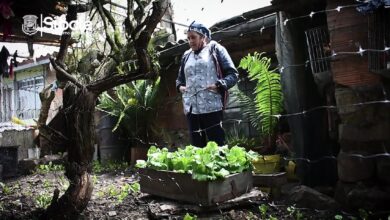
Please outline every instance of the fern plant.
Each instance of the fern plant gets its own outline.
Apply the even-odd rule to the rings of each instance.
[[[157,115],[157,98],[160,82],[160,77],[156,81],[146,80],[141,80],[116,87],[115,98],[114,98],[106,92],[99,97],[99,103],[97,107],[98,109],[118,118],[117,122],[113,130],[114,131],[120,127],[128,137],[146,142],[149,142],[152,137],[156,134],[156,124],[155,120]]]
[[[244,114],[248,117],[251,124],[254,127],[259,131],[262,137],[273,135],[277,124],[278,118],[274,115],[280,115],[283,109],[282,103],[283,99],[282,90],[280,80],[280,75],[273,70],[270,69],[271,63],[271,59],[261,55],[264,54],[255,52],[253,55],[248,54],[247,56],[241,59],[239,67],[248,71],[248,76],[250,80],[256,82],[256,85],[254,91],[254,98],[252,99],[241,92],[238,93],[238,97],[243,109]]]

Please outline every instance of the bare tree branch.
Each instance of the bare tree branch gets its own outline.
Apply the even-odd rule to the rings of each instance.
[[[69,138],[65,136],[62,132],[54,129],[46,125],[45,124],[45,128],[48,132],[49,130],[51,134],[57,141],[59,140],[64,141],[69,141]],[[50,141],[55,144],[58,144],[58,142],[56,143],[57,142],[52,139],[54,138],[50,138],[44,137],[46,138]]]
[[[98,11],[97,7],[95,10],[91,10],[89,14],[90,20],[93,20],[94,17]]]
[[[71,39],[71,31],[73,31],[69,28],[63,31],[69,33],[67,34],[62,34],[60,42],[60,47],[59,52],[56,59],[61,65],[65,62],[64,61],[67,51],[68,46]],[[77,7],[73,5],[70,5],[66,17],[66,21],[69,22],[77,19]],[[61,79],[57,77],[58,80],[62,80]]]
[[[132,0],[127,0],[127,17],[126,17],[124,22],[125,24],[125,28],[127,35],[132,37],[134,40],[133,36],[134,38],[133,34],[132,34],[135,29],[133,23],[132,25],[131,17],[133,16],[134,10],[134,1]]]
[[[152,13],[146,21],[145,23],[145,27],[142,31],[138,38],[135,41],[135,47],[137,56],[139,61],[139,65],[140,71],[145,73],[150,72],[151,62],[150,64],[150,59],[147,53],[146,49],[149,42],[152,34],[157,25],[161,20],[161,19],[169,7],[168,2],[170,1],[166,0],[161,0],[163,1],[157,1],[153,2],[153,11]]]
[[[107,9],[102,6],[103,7],[101,7],[104,14],[108,21],[111,25],[114,30],[116,29],[117,25],[116,26],[116,22],[115,20],[111,14]]]
[[[93,0],[93,2],[97,9],[99,14],[102,19],[103,24],[105,31],[106,39],[109,44],[110,44],[111,48],[114,52],[115,54],[119,52],[118,44],[117,46],[114,41],[111,37],[108,32],[108,27],[105,14],[104,12],[102,3],[98,0]]]
[[[153,72],[151,63],[149,55],[147,51],[147,47],[155,28],[168,8],[168,0],[162,0],[153,2],[153,11],[149,19],[146,20],[143,25],[145,26],[139,36],[134,42],[134,46],[136,51],[137,58],[139,66],[138,70],[125,74],[127,75],[119,74],[113,74],[114,68],[106,68],[102,71],[108,76],[91,84],[87,86],[87,89],[97,94],[124,83],[139,79],[143,79],[150,78],[156,74]],[[129,44],[125,46],[129,46]]]
[[[113,28],[114,30],[114,40],[115,42],[117,47],[120,48],[123,46],[120,40],[118,31],[116,22],[114,18],[111,14],[106,8],[102,7],[104,13],[109,22]]]
[[[154,74],[150,73],[146,73],[148,74],[136,72],[139,74],[126,74],[128,75],[116,74],[114,75],[95,82],[96,83],[89,84],[87,87],[88,90],[93,92],[98,95],[105,91],[106,91],[114,87],[136,80],[150,78]]]
[[[61,75],[60,79],[61,78],[71,82],[77,86],[77,87],[81,88],[85,87],[79,83],[72,75],[67,72],[61,67],[57,64],[53,57],[50,57],[50,61],[53,67],[57,72],[57,75]]]
[[[50,91],[52,87],[52,85],[49,85],[40,92],[39,95],[41,102],[41,110],[39,114],[39,118],[37,124],[39,130],[41,127],[46,125],[46,121],[48,117],[48,112],[49,112],[52,101],[53,100],[55,96],[55,92],[54,91]]]
[[[142,23],[145,12],[145,8],[141,1],[139,0],[135,0],[138,6],[136,10],[134,12],[134,17],[137,22],[137,25],[140,25]],[[151,1],[148,1],[148,5],[150,2]]]
[[[145,10],[143,5],[141,1],[139,0],[135,0],[137,3],[138,7],[141,11],[142,15],[143,14]]]

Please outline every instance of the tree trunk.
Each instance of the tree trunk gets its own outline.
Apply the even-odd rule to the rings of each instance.
[[[134,26],[130,19],[133,17],[133,0],[126,1],[132,7],[128,7],[127,28],[126,26],[127,35],[132,37],[125,46],[117,39],[112,39],[111,35],[107,31],[107,26],[110,25],[116,30],[116,23],[109,11],[103,7],[106,1],[94,0],[93,3],[101,17],[104,25],[107,41],[113,50],[110,56],[111,62],[97,68],[97,75],[103,77],[88,85],[82,85],[72,74],[68,72],[64,63],[68,47],[71,41],[71,29],[64,30],[69,33],[62,35],[60,49],[55,61],[52,57],[50,61],[56,71],[57,80],[59,81],[59,88],[64,88],[63,99],[63,109],[61,110],[65,118],[63,125],[57,134],[62,138],[60,142],[64,142],[66,146],[68,154],[68,159],[65,165],[65,174],[70,182],[70,186],[62,197],[58,198],[60,190],[56,189],[51,203],[42,217],[44,219],[77,219],[79,215],[86,207],[92,195],[93,185],[90,175],[92,168],[93,146],[95,138],[95,126],[94,117],[95,106],[98,95],[107,90],[119,85],[138,79],[152,77],[155,73],[155,69],[152,65],[149,54],[146,51],[153,32],[164,14],[169,8],[169,0],[152,1],[153,7],[152,13],[147,16],[141,16],[143,22],[139,22]],[[121,62],[135,58],[132,56],[124,56],[129,47],[135,49],[139,68],[126,74],[119,74],[115,67],[120,66]],[[85,11],[85,7],[80,8],[79,4],[74,5],[69,5],[66,20],[69,22],[76,20],[78,11],[83,10]],[[144,12],[143,2],[136,1],[141,12]]]
[[[70,186],[61,198],[58,199],[58,190],[54,194],[51,205],[47,209],[43,219],[76,219],[79,215],[86,207],[91,197],[93,189],[93,183],[90,174],[92,168],[93,146],[94,142],[95,130],[94,114],[97,95],[85,89],[80,90],[70,86],[64,90],[64,106],[63,110],[65,114],[66,119],[64,123],[63,130],[68,138],[67,142],[68,156],[68,160],[65,166],[65,174],[70,182]]]

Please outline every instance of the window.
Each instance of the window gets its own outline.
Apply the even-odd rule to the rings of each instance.
[[[386,76],[390,76],[390,50],[382,51],[386,48],[390,47],[390,9],[381,9],[369,16],[369,33],[368,37],[369,41],[369,48],[377,50],[378,51],[369,51],[368,55],[369,61],[369,69],[371,72],[381,74]]]
[[[333,80],[331,72],[331,67],[330,63],[331,51],[329,42],[329,35],[328,31],[326,27],[315,27],[317,28],[310,29],[305,31],[308,52],[309,56],[310,64],[314,80],[320,92],[323,92],[324,88],[334,81]]]
[[[44,85],[44,81],[43,76],[39,76],[31,78],[17,81],[17,104],[16,102],[17,108],[16,113],[17,117],[21,119],[25,119],[38,118],[41,105],[41,102],[39,98],[39,92],[43,90]]]
[[[308,47],[308,51],[310,60],[310,63],[313,74],[319,74],[325,72],[330,72],[330,62],[329,55],[330,57],[329,35],[327,29],[324,27],[318,27],[305,31],[306,39]]]

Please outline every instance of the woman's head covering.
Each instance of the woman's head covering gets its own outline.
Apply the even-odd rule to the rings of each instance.
[[[211,40],[211,33],[209,29],[207,27],[200,23],[196,23],[195,21],[191,23],[188,29],[188,31],[194,31],[206,37],[210,40]]]

